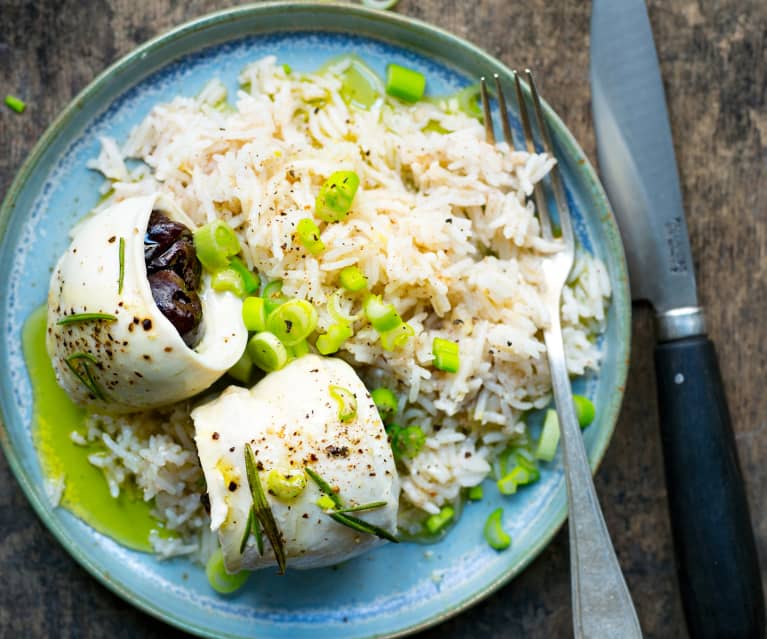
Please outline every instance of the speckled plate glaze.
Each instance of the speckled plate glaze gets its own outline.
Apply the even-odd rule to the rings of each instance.
[[[86,168],[86,161],[99,153],[98,136],[109,135],[122,140],[155,104],[179,95],[195,95],[212,76],[220,77],[234,93],[238,71],[248,62],[269,54],[299,70],[312,70],[332,56],[355,51],[382,74],[388,61],[416,68],[427,76],[429,94],[446,94],[495,71],[510,83],[509,70],[485,53],[450,34],[401,16],[348,5],[280,3],[241,7],[201,18],[143,45],[102,74],[74,100],[43,136],[13,183],[0,212],[0,271],[6,275],[0,284],[0,314],[4,319],[0,347],[3,448],[17,479],[43,521],[73,557],[105,585],[139,608],[187,631],[204,636],[333,639],[401,636],[435,623],[468,607],[519,573],[550,540],[566,518],[566,501],[560,458],[543,469],[541,481],[506,500],[488,488],[484,502],[468,504],[458,525],[442,542],[430,547],[413,544],[391,545],[332,569],[290,573],[278,579],[269,569],[253,575],[245,589],[230,597],[220,597],[209,588],[203,570],[183,560],[161,562],[146,554],[130,551],[97,533],[63,509],[50,508],[30,430],[32,407],[31,389],[23,359],[20,334],[24,319],[45,300],[50,270],[68,242],[67,231],[97,200],[102,177]],[[584,434],[593,466],[603,457],[618,415],[628,363],[630,308],[626,271],[618,231],[603,192],[581,149],[555,114],[547,108],[581,244],[607,262],[614,293],[609,313],[609,328],[603,339],[604,361],[600,376],[578,381],[577,387],[595,397],[598,419]],[[503,503],[506,527],[515,540],[509,550],[497,554],[482,540],[482,524],[490,511]]]

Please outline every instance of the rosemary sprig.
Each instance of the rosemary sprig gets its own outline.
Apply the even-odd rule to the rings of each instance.
[[[118,288],[118,294],[122,294],[124,280],[125,268],[125,238],[120,236],[119,241],[119,247],[118,251],[119,255],[119,265]]]
[[[364,533],[371,534],[394,543],[399,543],[399,540],[393,535],[381,527],[376,526],[356,517],[338,512],[332,512],[328,515],[337,522],[350,528]]]
[[[97,359],[89,353],[83,352],[77,352],[66,357],[64,361],[70,370],[87,389],[99,400],[104,400],[105,398],[101,390],[92,375],[87,362],[98,363]],[[74,363],[83,360],[81,366],[84,372],[80,372]]]
[[[328,483],[313,470],[309,467],[305,467],[305,471],[318,486],[321,492],[329,497],[333,502],[337,508],[343,508],[343,503],[339,496]]]
[[[346,513],[366,511],[377,509],[385,506],[388,503],[385,501],[377,501],[369,503],[351,507],[339,508],[332,511],[338,513]]]
[[[117,317],[114,315],[106,313],[99,313],[96,312],[92,313],[80,313],[64,316],[57,321],[57,325],[62,325],[74,323],[99,320],[100,321],[116,321]]]
[[[240,554],[243,554],[247,544],[247,542],[250,537],[251,533],[255,536],[259,555],[263,555],[263,536],[262,538],[260,523],[256,521],[254,513],[254,506],[252,505],[248,513],[248,517],[242,539],[240,545]]]
[[[253,526],[253,530],[256,538],[257,548],[260,556],[263,556],[264,552],[264,547],[263,536],[260,522],[254,519]]]
[[[335,493],[330,485],[311,468],[306,467],[305,471],[318,486],[321,492],[329,497],[337,509],[332,511],[322,510],[335,521],[356,531],[374,535],[378,537],[399,544],[399,540],[393,535],[384,529],[353,516],[345,513],[365,510],[369,510],[383,506],[387,502],[374,502],[354,507],[345,508],[339,495]]]
[[[243,554],[250,536],[253,523],[254,514],[253,511],[253,506],[251,506],[248,513],[248,517],[246,523],[244,533],[240,543],[239,551],[241,555]]]
[[[252,447],[248,442],[245,446],[245,458],[246,472],[253,500],[253,513],[255,518],[260,524],[274,551],[280,574],[284,574],[286,569],[286,557],[284,544],[279,530],[261,484],[255,457]]]

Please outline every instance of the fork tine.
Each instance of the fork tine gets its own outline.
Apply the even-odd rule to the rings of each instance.
[[[551,172],[551,180],[559,216],[559,221],[563,240],[569,245],[573,245],[574,239],[570,214],[557,162]],[[538,127],[542,137],[545,152],[554,158],[553,146],[547,124],[543,114],[539,96],[532,72],[527,68],[525,72],[531,89],[531,94]]]
[[[495,72],[494,77],[501,119],[504,138],[508,145],[512,148],[514,147],[514,140],[510,125],[507,107],[505,97],[502,88],[499,75]]]
[[[518,72],[513,72],[515,82],[516,94],[520,115],[522,122],[527,151],[532,154],[536,153],[531,125]],[[542,181],[535,184],[534,189],[535,202],[539,217],[542,232],[544,239],[549,240],[553,239],[551,218],[543,189]]]
[[[533,140],[531,125],[522,90],[519,75],[516,71],[512,71],[515,84],[516,96],[521,118],[525,143],[528,153],[534,153],[536,152]]]
[[[486,141],[490,144],[495,144],[495,137],[493,127],[492,117],[486,82],[485,77],[480,77],[480,90],[483,113],[485,131]]]

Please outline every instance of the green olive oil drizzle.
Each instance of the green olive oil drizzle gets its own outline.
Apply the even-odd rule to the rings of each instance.
[[[32,313],[26,322],[23,331],[24,354],[33,390],[34,404],[32,431],[44,476],[51,481],[64,480],[64,489],[60,504],[100,533],[105,534],[124,546],[140,551],[151,552],[150,533],[155,530],[164,538],[171,536],[151,514],[152,503],[143,501],[138,491],[122,490],[118,498],[113,498],[101,470],[89,463],[89,455],[105,451],[102,443],[90,443],[85,446],[75,444],[69,437],[73,430],[84,434],[87,414],[83,409],[75,405],[58,385],[45,346],[47,308],[43,306]]]

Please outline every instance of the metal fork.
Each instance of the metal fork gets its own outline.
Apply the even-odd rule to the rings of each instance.
[[[562,249],[543,259],[542,269],[546,285],[544,299],[550,320],[544,335],[552,381],[553,393],[560,425],[565,477],[568,497],[571,577],[574,635],[578,639],[641,639],[642,634],[632,600],[617,559],[598,501],[589,464],[574,407],[572,392],[566,365],[560,318],[560,297],[574,261],[575,243],[569,211],[558,169],[556,165],[551,172],[551,181],[561,232],[560,237],[555,237],[542,183],[536,183],[534,195],[543,237],[561,244]],[[533,109],[545,152],[554,156],[551,140],[532,73],[526,70]],[[527,152],[536,153],[531,123],[519,74],[514,72],[515,89]],[[504,136],[508,144],[513,148],[514,140],[499,76],[495,73],[494,80]],[[480,88],[487,142],[495,143],[490,103],[486,81],[482,77]]]

